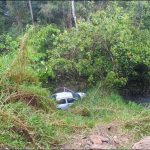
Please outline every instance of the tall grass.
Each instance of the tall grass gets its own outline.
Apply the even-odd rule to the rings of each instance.
[[[105,124],[113,122],[119,122],[121,126],[120,126],[125,132],[129,132],[133,135],[135,139],[145,136],[149,134],[149,126],[150,128],[149,121],[150,112],[148,109],[144,109],[143,107],[132,102],[128,103],[128,104],[124,102],[122,98],[118,94],[112,93],[107,96],[103,96],[101,89],[95,95],[96,87],[87,92],[87,96],[82,100],[77,102],[71,107],[66,111],[58,110],[54,110],[49,113],[43,110],[36,109],[28,106],[24,103],[20,102],[13,103],[9,103],[2,106],[1,110],[9,114],[0,124],[5,135],[11,135],[7,140],[7,136],[1,139],[0,142],[9,147],[14,148],[47,148],[47,149],[56,147],[55,148],[61,144],[66,143],[70,138],[73,133],[78,133],[82,134],[82,132],[87,132],[95,126],[99,124]],[[13,115],[14,116],[23,122],[18,125],[22,130],[22,124],[25,124],[26,128],[24,129],[22,133],[15,130],[11,130],[13,126],[15,126],[14,122],[10,122],[14,119]],[[26,131],[28,131],[28,134],[23,133]],[[12,137],[15,137],[15,143]],[[3,137],[2,133],[0,137]],[[94,96],[94,98],[90,98]]]

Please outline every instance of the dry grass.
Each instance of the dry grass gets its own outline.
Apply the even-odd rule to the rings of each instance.
[[[13,125],[10,129],[11,130],[15,132],[16,132],[22,136],[28,141],[35,145],[35,144],[34,140],[35,142],[34,136],[33,127],[30,127],[24,122],[14,115],[11,114],[11,115],[8,113],[1,110],[0,111],[0,115],[1,121],[6,122],[8,121],[6,120],[11,120],[11,121]]]
[[[28,105],[29,105],[40,108],[41,103],[40,105],[40,99],[43,99],[43,97],[42,97],[38,95],[33,94],[35,93],[29,92],[21,91],[23,92],[19,92],[13,93],[6,97],[7,98],[3,101],[6,103],[14,102],[18,101],[22,101],[26,103]],[[44,98],[45,99],[45,96]]]

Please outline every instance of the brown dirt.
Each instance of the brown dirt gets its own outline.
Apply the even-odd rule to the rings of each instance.
[[[132,135],[128,134],[130,133],[125,133],[121,130],[122,124],[123,123],[114,122],[113,123],[104,125],[99,125],[90,131],[90,133],[85,134],[81,134],[77,133],[72,136],[61,148],[64,149],[114,149],[123,148],[127,149],[131,148],[134,142],[133,139]]]
[[[144,138],[143,139],[136,143],[134,145],[132,148],[133,149],[146,149],[144,150],[148,149],[146,150],[150,149],[150,136]]]

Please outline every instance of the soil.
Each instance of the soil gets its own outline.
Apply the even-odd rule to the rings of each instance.
[[[144,138],[143,139],[136,143],[134,145],[132,148],[133,149],[143,149],[147,150],[150,149],[150,136]]]
[[[60,148],[65,149],[117,149],[119,148],[123,149],[123,148],[127,149],[131,149],[134,143],[132,135],[128,134],[130,133],[125,133],[122,131],[121,130],[121,123],[115,122],[113,122],[113,123],[105,125],[99,125],[90,131],[90,133],[85,133],[83,134],[77,133],[72,136],[69,141]]]

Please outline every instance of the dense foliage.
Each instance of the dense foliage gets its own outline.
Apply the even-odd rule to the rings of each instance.
[[[47,79],[51,74],[50,68],[49,70],[47,65],[48,57],[48,52],[52,50],[54,46],[54,43],[60,31],[57,28],[50,25],[47,26],[43,27],[40,26],[35,28],[36,29],[29,28],[29,40],[28,44],[30,51],[29,49],[30,56],[29,54],[29,58],[32,63],[32,67],[36,70],[37,70],[39,76],[43,81]]]
[[[100,80],[106,79],[105,83],[119,87],[126,84],[130,76],[136,76],[137,74],[135,67],[140,64],[144,64],[147,66],[149,66],[150,51],[149,50],[150,45],[149,38],[149,30],[145,27],[137,28],[133,19],[134,15],[133,13],[131,16],[131,12],[127,12],[121,7],[114,3],[114,5],[108,6],[107,9],[98,12],[92,15],[89,21],[85,21],[81,20],[78,24],[79,31],[74,28],[68,31],[66,30],[59,34],[59,30],[52,26],[43,27],[38,31],[38,26],[32,34],[30,42],[31,42],[34,48],[40,57],[40,63],[43,64],[39,66],[42,73],[43,80],[48,77],[58,80],[65,79],[75,80],[80,78],[84,78],[91,84],[93,84]],[[45,71],[43,70],[45,67]]]
[[[29,23],[26,19],[27,23],[19,22],[21,20],[17,20],[20,29],[22,25],[22,30],[20,33],[20,38],[23,31],[28,33],[28,37],[26,46],[27,52],[26,56],[29,63],[29,72],[33,69],[42,83],[56,84],[62,81],[80,81],[82,80],[86,83],[91,85],[96,84],[98,80],[103,81],[104,85],[109,86],[121,87],[127,85],[128,82],[133,79],[140,78],[141,74],[136,71],[137,65],[144,65],[148,68],[145,76],[142,77],[149,83],[149,59],[150,53],[149,49],[150,45],[149,38],[149,32],[148,20],[149,2],[111,2],[107,3],[101,2],[76,2],[77,18],[79,14],[81,19],[78,19],[78,31],[74,28],[62,30],[58,29],[58,23],[62,28],[63,24],[60,19],[66,16],[64,15],[69,15],[68,10],[71,3],[69,2],[33,2],[33,8],[39,7],[41,9],[33,9],[33,15],[37,10],[41,13],[40,17],[44,16],[47,20],[52,21],[53,25],[35,25],[37,26],[27,25],[25,29],[23,24]],[[1,42],[0,47],[1,53],[16,52],[18,45],[19,38],[15,39],[16,34],[13,34],[16,29],[12,25],[9,30],[9,34],[1,34],[0,37]],[[20,2],[16,5],[15,1],[6,3],[6,8],[8,8],[8,12],[14,12],[10,15],[16,15],[16,8],[20,8],[18,9],[21,18],[28,18],[29,12],[24,14],[20,13],[23,9],[27,9],[28,3],[26,2]],[[60,7],[66,8],[67,11],[57,12]],[[2,12],[4,13],[6,9],[2,8]],[[5,6],[5,2],[1,4]],[[54,16],[59,19],[54,19]],[[51,15],[47,15],[51,12]]]

